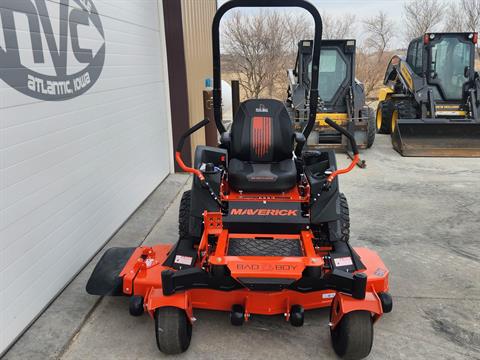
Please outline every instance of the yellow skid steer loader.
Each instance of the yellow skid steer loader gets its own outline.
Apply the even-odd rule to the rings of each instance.
[[[475,46],[478,40],[478,33],[429,33],[422,37],[415,39],[410,43],[406,57],[396,55],[391,60],[387,69],[384,81],[385,88],[380,91],[376,118],[377,132],[391,135],[394,149],[404,156],[467,157],[480,157],[480,119],[479,115],[480,99],[480,76],[475,70]]]

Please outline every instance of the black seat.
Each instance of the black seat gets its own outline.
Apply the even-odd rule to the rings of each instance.
[[[266,99],[268,100],[247,100],[241,104],[235,116],[232,126],[230,137],[229,184],[233,189],[248,192],[281,192],[289,190],[295,186],[297,178],[297,173],[295,163],[293,159],[293,144],[294,136],[290,118],[284,104],[276,100]]]

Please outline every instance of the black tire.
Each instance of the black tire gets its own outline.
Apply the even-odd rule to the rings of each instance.
[[[376,119],[375,124],[376,122],[376,129],[379,134],[391,134],[391,122],[394,109],[393,102],[390,100],[386,100],[379,103],[377,108]]]
[[[317,244],[321,244],[328,243],[329,246],[333,242],[338,241],[342,241],[348,243],[350,234],[350,224],[349,209],[348,202],[346,197],[343,193],[339,193],[340,210],[339,215],[339,219],[335,221],[324,223],[318,225],[312,224],[311,227],[313,231],[315,236],[319,241]],[[311,274],[312,277],[316,277],[315,275]]]
[[[373,322],[370,312],[366,311],[354,311],[344,315],[335,328],[336,329],[331,329],[331,339],[334,350],[339,357],[349,360],[354,360],[363,359],[369,355],[373,344]]]
[[[129,305],[129,311],[130,315],[135,316],[141,316],[144,312],[144,300],[142,296],[135,295],[130,298]]]
[[[368,107],[367,114],[368,118],[367,119],[367,148],[371,148],[372,147],[374,143],[377,130],[376,127],[376,119],[374,111],[372,108]]]
[[[391,295],[387,292],[382,292],[377,294],[380,300],[381,300],[382,308],[383,313],[390,313],[393,309],[393,300]]]
[[[415,119],[418,117],[417,108],[414,102],[410,100],[403,100],[398,102],[397,101],[396,106],[395,106],[398,112],[398,118],[401,119]]]
[[[191,194],[191,190],[188,190],[183,193],[180,204],[179,211],[179,218],[178,222],[179,226],[179,238],[182,239],[188,238],[190,236],[189,225],[190,214]]]
[[[238,304],[234,304],[236,305],[233,305],[230,313],[230,321],[233,326],[242,326],[245,320],[245,316],[244,307]]]
[[[179,354],[185,352],[188,348],[190,344],[192,333],[192,326],[184,310],[174,307],[162,307],[155,310],[155,332],[158,349],[165,354]]]
[[[346,196],[342,193],[339,194],[340,202],[340,219],[341,237],[341,241],[348,242],[349,242],[350,228],[350,224],[349,209],[348,202]]]

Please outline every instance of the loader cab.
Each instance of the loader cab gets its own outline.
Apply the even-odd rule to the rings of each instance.
[[[430,33],[412,41],[409,47],[407,55],[407,62],[415,73],[420,76],[425,77],[428,85],[432,86],[435,101],[456,102],[464,102],[467,97],[465,92],[469,84],[474,80],[475,70],[475,47],[478,37],[476,33]]]
[[[355,81],[354,75],[356,42],[355,40],[322,40],[319,75],[319,97],[324,103],[325,110],[329,112],[343,113],[347,113],[347,105],[345,101],[346,96],[350,89],[351,84]],[[313,41],[309,40],[304,40],[299,43],[299,50],[296,63],[296,75],[298,78],[298,83],[308,88],[311,82]]]

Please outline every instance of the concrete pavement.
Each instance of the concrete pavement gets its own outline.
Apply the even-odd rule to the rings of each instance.
[[[389,136],[378,136],[373,148],[362,153],[368,164],[367,170],[357,170],[341,178],[341,188],[349,200],[351,219],[351,243],[355,246],[366,246],[379,252],[391,272],[391,292],[394,297],[394,311],[384,316],[376,325],[374,345],[369,359],[480,359],[480,251],[479,246],[480,220],[480,159],[402,158],[391,149]],[[293,328],[280,317],[253,316],[251,322],[239,328],[229,325],[228,314],[208,311],[195,311],[196,318],[191,347],[180,359],[261,359],[265,358],[286,359],[336,359],[330,344],[328,325],[328,309],[306,312],[304,328]],[[156,349],[153,321],[147,316],[133,318],[128,313],[128,298],[103,298],[82,320],[70,341],[62,347],[62,351],[51,354],[39,345],[41,333],[33,337],[27,332],[7,356],[6,359],[28,359],[51,357],[65,359],[156,359],[165,357]],[[178,195],[144,238],[147,244],[175,242],[176,236],[178,207],[182,185],[178,184],[176,191]],[[82,293],[78,299],[69,297],[73,309],[82,301],[97,301]],[[134,239],[129,245],[138,244],[136,232],[146,233],[140,226],[127,234]],[[80,292],[86,281],[87,275],[76,281]],[[63,324],[59,320],[52,332],[61,333]],[[340,166],[347,163],[346,155],[338,154]],[[35,347],[40,347],[42,356],[36,357]],[[63,312],[65,324],[70,321]]]

